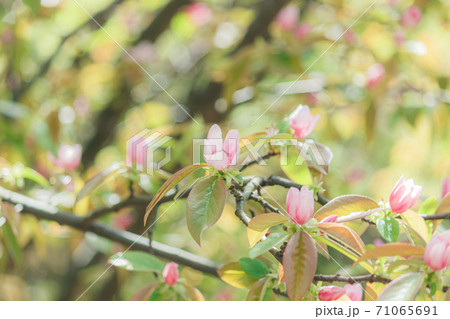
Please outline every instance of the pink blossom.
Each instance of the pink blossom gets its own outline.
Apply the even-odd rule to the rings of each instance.
[[[293,5],[289,5],[281,9],[276,18],[275,22],[276,24],[281,30],[286,31],[290,31],[294,30],[297,25],[299,17],[299,10],[297,6]]]
[[[333,301],[338,299],[345,294],[345,290],[344,288],[332,285],[327,285],[329,286],[324,286],[320,288],[318,295],[320,301]]]
[[[171,262],[167,264],[166,265],[163,271],[163,277],[167,285],[172,286],[176,283],[179,277],[178,266],[179,265],[173,262]]]
[[[294,187],[291,187],[288,192],[286,200],[286,205],[287,211],[292,221],[300,225],[307,223],[312,217],[314,212],[314,194],[313,190],[309,190],[306,186],[302,186],[300,190]]]
[[[303,39],[307,37],[311,32],[312,28],[310,24],[306,22],[305,22],[297,25],[295,29],[295,34],[298,39]]]
[[[442,199],[448,194],[450,193],[450,178],[448,177],[442,180]]]
[[[47,154],[54,165],[65,169],[69,171],[75,170],[79,165],[81,160],[82,150],[81,145],[77,144],[73,145],[61,144],[58,150],[58,155],[55,159],[55,157],[52,153]]]
[[[437,233],[434,234],[427,245],[425,251],[424,259],[426,264],[431,268],[436,271],[443,269],[450,265],[450,230],[447,230],[440,235]]]
[[[212,16],[210,8],[206,5],[201,3],[192,3],[187,7],[186,12],[189,18],[195,25],[200,26],[204,25],[210,22]]]
[[[344,286],[345,294],[353,301],[361,301],[362,299],[362,288],[361,284],[357,283],[353,284],[348,284]]]
[[[337,221],[338,217],[337,215],[332,215],[328,216],[320,221],[319,223],[335,223]]]
[[[320,118],[320,114],[318,115],[312,116],[309,107],[305,105],[299,105],[294,112],[290,115],[289,119],[290,123],[290,128],[294,130],[294,136],[299,139],[304,138],[310,134],[317,124]]]
[[[419,197],[421,193],[422,187],[415,185],[412,179],[405,180],[403,175],[398,181],[391,192],[389,201],[391,209],[393,213],[400,214],[411,208],[415,204]]]
[[[367,87],[368,89],[372,89],[376,87],[381,83],[384,78],[385,74],[385,69],[382,64],[377,63],[369,67],[366,72],[367,80]]]
[[[223,170],[228,168],[231,166],[236,164],[238,159],[240,150],[239,139],[239,132],[234,129],[230,130],[227,134],[224,141],[222,141],[222,132],[220,127],[215,123],[210,129],[207,138],[204,143],[204,158],[206,163],[210,165],[219,170]]]
[[[409,28],[413,28],[417,26],[420,22],[422,17],[422,13],[420,9],[416,6],[412,6],[408,8],[402,13],[400,20],[400,23],[405,27]]]

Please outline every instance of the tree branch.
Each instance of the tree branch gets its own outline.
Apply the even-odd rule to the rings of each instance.
[[[130,247],[130,249],[143,251],[148,253],[151,249],[154,255],[164,258],[195,269],[212,275],[217,277],[218,265],[208,259],[193,254],[152,240],[151,248],[148,239],[139,235],[125,231],[117,230],[103,224],[97,223],[85,224],[82,217],[77,216],[59,211],[57,208],[48,204],[8,190],[0,186],[0,197],[4,201],[16,205],[21,205],[22,209],[21,214],[27,214],[32,215],[40,219],[54,221],[62,225],[70,226],[84,232],[91,232],[103,237]]]
[[[268,39],[268,28],[271,23],[275,18],[283,6],[284,6],[291,0],[265,0],[260,3],[260,8],[255,18],[248,28],[246,33],[241,41],[231,53],[230,55],[234,55],[243,48],[251,44],[255,41],[258,36],[262,36]]]
[[[243,165],[239,170],[239,171],[243,171],[244,170],[250,166],[261,163],[261,161],[263,161],[272,157],[279,155],[279,153],[275,153],[269,152],[269,153],[257,159],[251,161]]]
[[[350,283],[361,282],[372,282],[389,283],[391,279],[382,277],[372,274],[357,276],[351,276],[348,277],[339,275],[314,275],[314,281],[331,282],[346,282]],[[251,187],[249,186],[246,191],[242,192],[234,188],[231,189],[231,191],[234,196],[236,200],[236,208],[235,215],[239,218],[247,227],[250,221],[250,217],[245,213],[245,202],[249,197],[248,192],[251,191]],[[275,246],[268,251],[276,258],[277,262],[283,263],[283,258],[280,250],[278,250]]]
[[[263,186],[277,185],[280,186],[287,188],[294,187],[300,189],[303,185],[298,184],[286,178],[278,176],[271,175],[270,177],[264,179]],[[319,194],[318,195],[318,199],[317,201],[322,205],[326,205],[329,201],[328,199]]]

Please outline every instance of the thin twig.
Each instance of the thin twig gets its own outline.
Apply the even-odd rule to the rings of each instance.
[[[255,164],[259,164],[260,162],[275,156],[279,155],[279,153],[270,152],[266,154],[265,155],[251,161],[243,165],[239,170],[239,171],[243,171],[244,170],[250,166],[254,165]]]

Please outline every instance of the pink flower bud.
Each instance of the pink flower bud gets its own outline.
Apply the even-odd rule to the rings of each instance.
[[[450,194],[450,178],[448,177],[442,180],[442,200],[449,192]]]
[[[58,150],[58,155],[56,159],[53,154],[49,153],[48,155],[50,159],[54,165],[65,169],[69,171],[75,170],[79,165],[81,160],[82,150],[82,145],[76,144],[72,146],[67,144],[62,144]]]
[[[163,276],[166,284],[170,286],[173,286],[177,281],[179,277],[178,266],[179,265],[173,262],[167,263],[163,271]]]
[[[353,301],[361,301],[362,299],[362,293],[363,293],[361,284],[357,283],[353,284],[348,284],[344,286],[345,294]]]
[[[324,286],[320,288],[318,295],[320,301],[333,301],[338,299],[345,294],[345,292],[344,288],[332,285],[327,285],[329,286]]]
[[[289,215],[293,222],[297,224],[302,225],[308,222],[312,218],[314,211],[314,193],[311,189],[310,191],[306,186],[302,186],[300,190],[296,188],[292,187],[289,190],[287,195],[286,204],[287,211]]]
[[[297,25],[299,17],[299,10],[297,6],[293,5],[289,5],[281,9],[276,18],[275,22],[278,27],[282,30],[285,31],[289,31],[294,30]]]
[[[229,131],[226,136],[224,141],[222,141],[222,132],[220,128],[216,123],[210,129],[207,137],[204,141],[204,158],[206,163],[210,165],[219,170],[223,170],[228,168],[236,164],[238,159],[240,150],[239,139],[239,132],[234,129]]]
[[[189,18],[195,25],[200,26],[207,24],[211,20],[212,16],[210,8],[206,5],[201,3],[192,3],[187,7],[186,12]]]
[[[367,87],[368,89],[372,89],[376,87],[381,83],[384,78],[385,74],[385,70],[382,64],[377,63],[369,67],[366,72],[367,80]]]
[[[408,8],[402,13],[400,21],[403,26],[409,28],[413,28],[417,26],[420,22],[422,17],[422,13],[420,9],[416,6],[412,6]]]
[[[436,271],[443,269],[450,265],[450,230],[447,230],[440,235],[437,233],[434,234],[427,245],[425,251],[424,259],[426,264],[431,268]]]
[[[422,187],[415,185],[412,179],[407,180],[405,181],[403,175],[398,181],[391,192],[389,201],[391,209],[393,213],[400,214],[411,208],[415,204],[419,197],[421,193]]]
[[[318,115],[312,116],[309,107],[305,105],[299,105],[293,113],[292,112],[289,118],[290,122],[290,128],[294,130],[294,136],[299,139],[304,138],[310,134],[317,124],[320,118],[320,114]]]
[[[332,215],[328,216],[319,222],[320,223],[335,223],[337,221],[338,217],[337,215]]]

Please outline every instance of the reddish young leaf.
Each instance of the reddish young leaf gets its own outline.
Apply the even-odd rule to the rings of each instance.
[[[317,251],[313,240],[306,232],[298,231],[292,236],[287,245],[283,259],[284,275],[288,295],[291,300],[300,300],[304,297],[313,281],[317,263]]]
[[[159,282],[152,282],[141,289],[134,294],[130,299],[130,301],[147,301],[149,300],[151,295],[155,289],[159,287],[162,284]]]
[[[144,224],[145,224],[151,211],[166,193],[188,175],[202,167],[207,166],[207,164],[202,163],[198,164],[191,165],[182,169],[175,173],[168,179],[166,181],[161,187],[155,195],[149,205],[147,206],[146,211],[144,218]]]
[[[319,209],[316,213],[314,217],[319,221],[331,215],[344,216],[352,213],[365,211],[377,208],[379,207],[377,202],[372,199],[371,198],[359,195],[344,195],[335,198],[325,205]]]
[[[324,231],[328,234],[334,237],[352,248],[361,254],[363,254],[365,250],[364,247],[365,246],[359,235],[354,231],[348,227],[342,224],[336,223],[321,223],[323,224],[318,224],[318,228]]]
[[[425,249],[421,247],[415,246],[411,244],[405,243],[392,243],[388,244],[382,246],[376,247],[365,252],[359,259],[356,263],[370,259],[374,259],[386,256],[424,256]]]
[[[268,286],[270,282],[271,278],[262,278],[257,281],[250,289],[247,296],[246,300],[249,301],[263,301],[268,299],[264,297],[268,297],[270,298],[271,296],[267,294]]]

